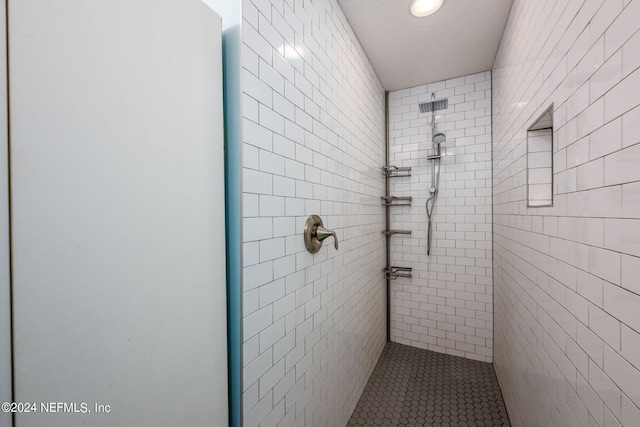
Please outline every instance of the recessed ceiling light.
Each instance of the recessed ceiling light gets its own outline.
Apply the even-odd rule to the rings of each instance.
[[[411,12],[414,16],[419,17],[424,17],[432,14],[436,12],[443,4],[445,0],[414,0],[411,6]]]

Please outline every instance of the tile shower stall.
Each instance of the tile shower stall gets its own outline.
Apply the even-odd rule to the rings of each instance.
[[[242,0],[239,31],[242,85],[242,416],[244,426],[346,426],[386,344],[387,283],[385,279],[385,209],[380,200],[385,193],[386,116],[388,107],[389,164],[412,168],[411,176],[392,180],[390,193],[412,198],[411,206],[391,208],[391,227],[413,232],[391,237],[392,264],[412,268],[412,277],[391,280],[389,297],[392,342],[494,365],[512,426],[635,426],[640,418],[640,20],[640,0],[515,0],[492,70],[391,92],[387,108],[383,87],[336,0]],[[529,168],[536,164],[527,140],[535,122],[551,108],[551,145],[548,152],[551,178],[552,205],[529,207]],[[431,100],[431,94],[449,100],[448,108],[437,112],[438,130],[447,134],[440,169],[440,188],[433,217],[432,254],[426,256],[426,200],[430,183],[431,114],[420,114],[417,104]],[[338,234],[339,250],[327,243],[316,255],[306,251],[302,236],[305,220],[314,213],[322,217],[325,226]]]

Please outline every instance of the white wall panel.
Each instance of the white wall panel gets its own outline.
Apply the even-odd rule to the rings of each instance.
[[[227,424],[223,133],[220,18],[198,0],[84,1],[11,0],[9,16],[13,264],[15,395],[16,402],[78,402],[108,404],[112,411],[104,414],[53,413],[17,414],[19,426],[203,425],[207,420],[216,425]]]

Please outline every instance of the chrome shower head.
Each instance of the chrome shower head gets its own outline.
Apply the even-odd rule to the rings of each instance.
[[[438,145],[441,144],[446,141],[446,137],[444,133],[436,133],[433,137],[433,143],[438,144]]]
[[[420,113],[434,112],[448,108],[448,99],[442,99],[436,101],[434,97],[431,98],[434,99],[430,102],[420,103],[419,108]]]

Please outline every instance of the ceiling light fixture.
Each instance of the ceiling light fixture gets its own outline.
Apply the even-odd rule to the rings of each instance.
[[[443,4],[445,0],[414,0],[411,6],[411,12],[413,16],[420,17],[424,17],[432,14],[436,12]]]

